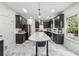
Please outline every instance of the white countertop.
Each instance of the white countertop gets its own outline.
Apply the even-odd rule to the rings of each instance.
[[[36,32],[32,34],[29,38],[29,40],[34,41],[46,41],[50,40],[50,37],[43,32]]]
[[[20,31],[22,32],[18,32],[15,34],[23,34],[28,33],[24,31]]]
[[[53,31],[47,31],[45,32],[49,32],[53,33]]]
[[[53,32],[55,34],[62,34],[64,33]]]

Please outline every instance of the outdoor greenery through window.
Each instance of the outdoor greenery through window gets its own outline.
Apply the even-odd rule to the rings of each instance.
[[[67,19],[67,36],[70,38],[74,39],[78,39],[78,22],[77,15],[73,15],[75,16],[72,16],[68,18]]]

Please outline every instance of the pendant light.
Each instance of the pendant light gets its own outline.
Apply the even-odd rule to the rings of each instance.
[[[39,1],[38,8],[39,6],[38,13],[38,17],[40,20],[41,16],[40,7],[40,3]]]
[[[39,26],[39,31],[43,31],[43,21],[41,17],[41,13],[40,10],[41,12],[40,5],[40,1],[38,6],[39,6],[38,12],[38,16]]]

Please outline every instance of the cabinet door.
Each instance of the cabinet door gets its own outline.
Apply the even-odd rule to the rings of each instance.
[[[23,42],[23,35],[19,34],[16,34],[16,44],[24,43]]]
[[[28,34],[27,32],[25,38],[26,36],[26,40],[28,40]]]
[[[58,28],[60,31],[62,27],[63,29],[64,25],[64,14],[59,14],[55,19],[55,28]]]
[[[57,18],[55,21],[55,28],[59,28],[59,22]]]
[[[38,28],[39,28],[39,22],[36,21],[35,23],[35,27]]]
[[[24,24],[27,25],[27,20],[23,17],[21,17],[20,21],[23,26]]]
[[[16,15],[16,28],[20,28],[21,26],[20,15]]]
[[[59,24],[60,22],[59,27],[62,28],[64,27],[64,14],[61,14],[59,15],[60,17],[59,21],[60,19]]]
[[[62,29],[64,26],[64,15],[63,13],[61,18],[62,24]]]
[[[59,44],[63,44],[64,42],[64,34],[60,34],[59,33],[58,38],[57,40]]]
[[[48,28],[51,28],[51,21],[49,21],[48,24],[49,25]]]
[[[4,40],[0,41],[0,56],[3,56],[3,41]]]

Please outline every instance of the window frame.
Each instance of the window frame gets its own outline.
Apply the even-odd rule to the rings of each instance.
[[[67,22],[68,18],[70,18],[76,16],[77,17],[78,25],[78,39],[79,37],[79,15],[77,14],[66,18],[66,25],[65,23],[66,28],[66,32],[65,35],[66,33],[66,38],[72,39],[73,38],[68,37],[68,20]],[[74,40],[75,39],[73,39],[73,40]]]

